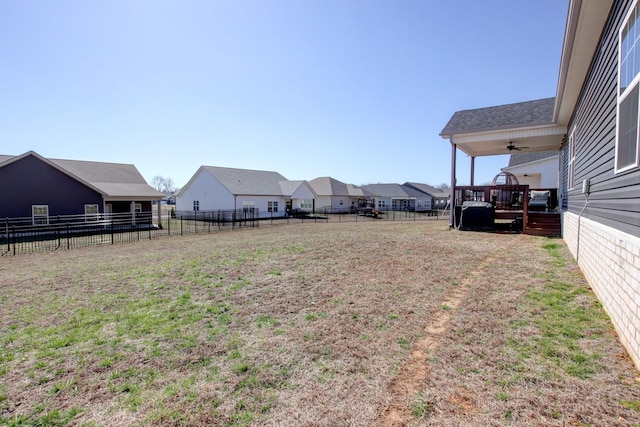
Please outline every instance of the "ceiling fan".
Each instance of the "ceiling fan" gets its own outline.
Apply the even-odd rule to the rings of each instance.
[[[527,149],[530,147],[516,147],[513,142],[509,142],[509,143],[506,147],[507,150],[510,151],[519,151],[522,149]]]

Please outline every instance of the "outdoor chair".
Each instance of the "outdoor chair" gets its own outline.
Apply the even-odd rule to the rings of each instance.
[[[540,191],[532,190],[530,191],[529,210],[532,211],[545,211],[549,208],[550,191]]]

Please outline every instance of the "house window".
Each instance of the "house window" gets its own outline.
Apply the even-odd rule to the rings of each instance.
[[[255,209],[255,202],[253,201],[243,201],[242,206],[244,212],[246,213],[250,212],[253,213]]]
[[[309,210],[313,208],[313,203],[312,199],[301,199],[301,208]]]
[[[615,171],[620,172],[638,166],[639,154],[638,133],[639,107],[638,109],[639,95],[638,83],[640,79],[640,28],[638,4],[636,3],[626,18],[625,23],[620,30],[619,41],[619,88],[617,121],[618,119],[615,159]]]
[[[575,129],[570,132],[569,138],[569,152],[568,159],[569,157],[568,168],[568,188],[571,189],[574,187],[574,175],[575,153]]]
[[[142,211],[142,204],[140,203],[135,203],[134,208],[135,213],[141,213]]]
[[[195,211],[199,211],[199,202],[198,200],[194,200],[193,203],[193,210]]]
[[[386,208],[386,200],[379,200],[378,203],[378,209],[381,210],[385,210]]]
[[[97,204],[87,204],[84,209],[85,211],[85,221],[97,221],[99,212]]]
[[[268,212],[278,212],[278,201],[268,201]]]
[[[32,205],[32,221],[33,225],[48,225],[48,205]]]

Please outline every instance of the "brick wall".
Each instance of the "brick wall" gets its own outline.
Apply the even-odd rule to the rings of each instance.
[[[563,237],[586,278],[611,318],[622,343],[626,347],[636,366],[640,369],[640,238],[622,233],[614,229],[565,211],[563,215]]]

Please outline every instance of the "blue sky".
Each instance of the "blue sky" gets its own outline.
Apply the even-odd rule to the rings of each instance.
[[[568,1],[564,0],[366,0],[187,0],[181,1],[147,0],[106,1],[24,0],[0,2],[0,154],[18,155],[33,150],[46,157],[135,164],[149,182],[155,174],[172,178],[177,186],[184,185],[200,165],[218,166],[278,171],[289,179],[308,179],[326,175],[352,184],[420,182],[436,185],[450,180],[450,144],[438,135],[455,111],[555,96]],[[507,164],[507,156],[476,159],[476,184],[488,182]],[[469,183],[469,159],[459,152],[459,184]]]

